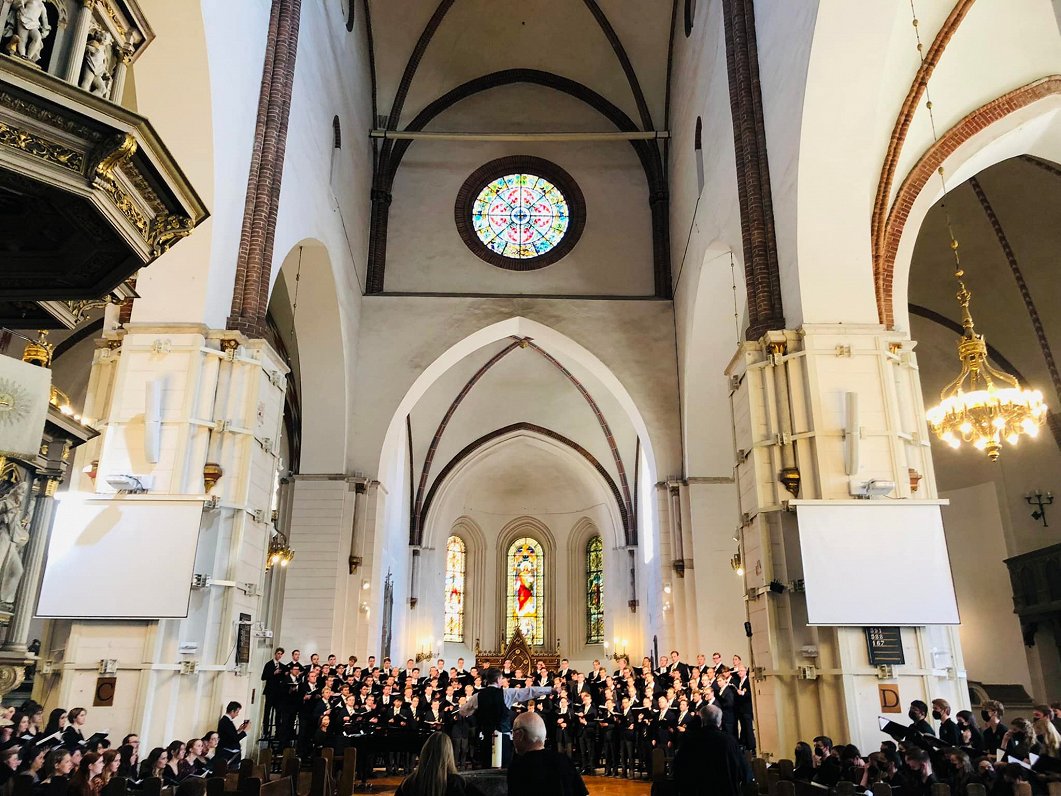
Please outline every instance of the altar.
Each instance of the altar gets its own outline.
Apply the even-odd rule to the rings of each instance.
[[[555,649],[550,650],[543,646],[530,647],[518,626],[507,644],[503,642],[500,650],[494,651],[481,650],[477,638],[475,647],[476,665],[481,672],[490,667],[502,668],[504,660],[510,660],[514,669],[521,669],[529,676],[534,672],[539,662],[543,663],[548,671],[555,672],[559,670],[560,658],[560,644],[558,639]]]

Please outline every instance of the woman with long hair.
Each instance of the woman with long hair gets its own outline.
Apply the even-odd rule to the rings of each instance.
[[[184,759],[186,751],[186,745],[182,742],[178,740],[173,740],[166,749],[168,759],[165,779],[172,783],[178,783],[184,776],[181,772],[181,764]]]
[[[73,764],[70,752],[65,749],[59,748],[48,753],[44,760],[40,774],[43,775],[42,783],[50,783],[57,780],[67,780],[73,768]]]
[[[50,713],[47,723],[43,732],[45,737],[65,730],[67,725],[67,710],[60,708],[55,708]]]
[[[185,746],[186,752],[184,757],[179,766],[180,774],[182,780],[188,776],[197,775],[201,775],[207,768],[207,762],[204,757],[205,747],[205,742],[200,738],[195,738],[188,741]]]
[[[449,736],[437,731],[429,736],[421,751],[418,763],[410,775],[406,777],[396,791],[395,796],[461,796],[477,793],[478,789],[468,786],[457,772],[452,745]]]
[[[40,781],[40,773],[42,769],[44,761],[48,752],[43,746],[27,745],[22,748],[22,761],[19,768],[19,773],[30,776],[34,784]]]
[[[120,746],[118,750],[120,761],[118,768],[118,775],[133,779],[137,778],[139,764],[138,753],[138,747],[127,743]]]
[[[803,741],[800,741],[795,745],[793,778],[798,781],[812,781],[814,774],[813,749],[809,744]]]
[[[155,747],[149,754],[148,758],[144,760],[140,767],[140,780],[155,777],[156,777],[164,780],[168,761],[168,755],[167,750],[161,747]]]
[[[112,749],[102,751],[101,758],[103,766],[100,773],[101,783],[101,787],[106,786],[113,777],[117,776],[122,761],[118,750]]]
[[[69,796],[95,796],[96,792],[92,784],[93,779],[102,772],[104,764],[101,756],[90,751],[83,756],[78,769],[71,779],[69,787]]]
[[[960,746],[972,759],[984,754],[984,739],[975,714],[967,710],[960,710],[955,715],[955,719],[958,729],[961,742]]]
[[[1040,718],[1033,722],[1033,729],[1035,736],[1041,747],[1041,753],[1053,757],[1058,757],[1061,750],[1061,735],[1053,725],[1051,721],[1046,718]]]

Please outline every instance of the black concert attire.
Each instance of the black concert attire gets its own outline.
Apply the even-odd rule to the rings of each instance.
[[[740,749],[735,738],[713,726],[706,726],[689,731],[674,760],[674,771],[678,795],[683,796],[699,796],[704,793],[716,796],[740,796],[744,784],[753,781],[752,773],[744,753]]]
[[[509,796],[586,796],[588,791],[573,763],[567,757],[548,749],[527,752],[514,758],[509,766],[507,775]]]
[[[270,736],[275,735],[275,727],[279,713],[279,704],[283,694],[283,679],[286,672],[286,666],[274,658],[266,662],[261,675],[263,700],[264,700],[263,719],[262,725],[264,733]]]
[[[734,709],[738,726],[738,739],[741,747],[754,753],[756,746],[753,724],[752,686],[746,674],[744,678],[736,678],[734,682],[735,689],[734,702]]]

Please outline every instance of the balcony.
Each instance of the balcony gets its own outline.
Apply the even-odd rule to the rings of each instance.
[[[1025,632],[1026,643],[1030,643],[1029,630],[1033,639],[1035,631],[1040,623],[1054,625],[1061,619],[1061,543],[1010,558],[1005,561],[1009,570],[1013,591],[1014,606]]]
[[[0,325],[44,328],[73,327],[91,304],[133,296],[126,280],[181,240],[208,216],[205,206],[148,121],[120,105],[129,68],[154,38],[134,0],[0,0],[0,164]]]

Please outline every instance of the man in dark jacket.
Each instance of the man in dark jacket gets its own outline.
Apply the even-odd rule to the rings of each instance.
[[[513,726],[513,741],[516,753],[508,768],[508,796],[586,796],[588,790],[570,758],[553,750],[545,749],[546,731],[544,722],[538,712],[526,712],[517,717]]]
[[[679,794],[683,796],[697,796],[702,793],[714,796],[740,796],[743,783],[754,781],[751,769],[735,738],[721,731],[722,711],[713,705],[706,705],[700,709],[701,727],[689,730],[674,759],[674,772]]]

